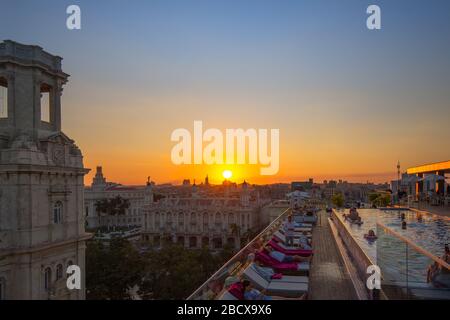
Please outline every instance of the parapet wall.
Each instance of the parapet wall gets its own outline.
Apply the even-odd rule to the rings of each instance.
[[[359,245],[352,235],[348,227],[341,219],[338,215],[341,214],[333,210],[331,216],[337,231],[344,244],[351,258],[353,263],[357,270],[359,278],[365,283],[370,275],[366,273],[368,267],[375,264],[367,255]],[[369,296],[372,296],[372,292],[367,288]]]

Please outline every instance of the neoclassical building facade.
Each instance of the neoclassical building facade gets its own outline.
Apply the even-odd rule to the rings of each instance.
[[[260,226],[260,210],[262,203],[258,198],[251,201],[247,183],[244,183],[238,196],[230,196],[227,191],[223,195],[217,196],[199,194],[197,185],[192,186],[192,192],[190,196],[179,196],[167,197],[143,207],[144,217],[142,236],[143,240],[157,246],[162,244],[163,240],[175,242],[192,249],[205,246],[211,249],[221,249],[227,244],[237,249],[240,247],[240,237],[250,230],[257,230]]]
[[[107,181],[103,174],[103,170],[101,166],[96,167],[96,173],[93,179],[91,186],[85,188],[85,207],[86,225],[88,229],[95,228],[113,226],[127,227],[128,226],[135,226],[140,227],[143,223],[143,212],[142,207],[146,204],[153,202],[153,183],[148,181],[146,185],[136,186],[127,186]],[[96,203],[101,200],[114,198],[118,196],[129,201],[129,206],[123,215],[112,216],[99,213],[96,207]]]
[[[69,77],[61,69],[61,58],[45,52],[41,47],[21,44],[11,41],[3,41],[0,46],[0,299],[84,299],[85,295],[84,277],[85,265],[85,241],[91,236],[85,232],[83,209],[84,196],[83,179],[88,170],[84,168],[82,153],[72,140],[61,131],[61,98],[63,87]],[[66,284],[68,265],[78,265],[81,269],[81,290],[68,290]]]

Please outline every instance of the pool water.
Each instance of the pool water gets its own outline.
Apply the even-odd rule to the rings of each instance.
[[[433,215],[429,215],[421,214],[422,219],[420,222],[415,211],[402,210],[358,209],[359,214],[363,222],[363,225],[356,225],[344,220],[342,216],[344,211],[337,212],[339,217],[343,220],[360,246],[374,263],[380,266],[385,277],[399,281],[406,279],[407,275],[407,281],[426,283],[427,273],[428,266],[432,263],[431,259],[424,255],[415,251],[412,247],[407,247],[405,243],[390,234],[383,232],[383,228],[377,227],[378,222],[395,231],[427,251],[438,257],[442,256],[444,252],[444,245],[450,242],[450,219]],[[374,230],[378,237],[377,241],[369,241],[364,238],[364,234],[368,233],[370,229]],[[401,214],[405,214],[405,220],[408,226],[404,231],[401,226],[402,221]],[[344,210],[347,215],[349,210]]]

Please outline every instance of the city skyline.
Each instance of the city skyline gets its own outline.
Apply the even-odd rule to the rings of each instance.
[[[63,129],[84,151],[84,165],[92,170],[84,179],[88,185],[98,164],[104,166],[110,180],[126,184],[143,184],[148,176],[158,183],[180,182],[185,178],[201,180],[208,174],[212,183],[220,183],[222,170],[230,169],[237,182],[247,180],[253,183],[274,183],[313,178],[317,181],[342,179],[351,182],[386,182],[397,178],[396,165],[399,159],[403,168],[448,158],[448,151],[439,147],[439,142],[450,139],[447,121],[449,117],[450,47],[447,38],[450,22],[446,17],[450,4],[438,0],[433,7],[422,1],[377,1],[382,11],[382,30],[370,31],[365,27],[367,1],[349,1],[343,4],[286,1],[282,6],[274,1],[237,3],[197,1],[188,3],[177,1],[136,2],[126,6],[117,1],[91,3],[79,0],[82,13],[82,30],[72,31],[65,29],[67,1],[51,2],[4,1],[2,13],[9,13],[0,19],[1,38],[41,46],[50,53],[64,57],[63,68],[70,76],[70,85],[63,93]],[[174,166],[170,160],[170,133],[177,128],[191,127],[193,120],[203,120],[206,126],[218,128],[280,128],[280,170],[276,176],[259,176],[258,166]],[[18,28],[3,27],[14,22]]]

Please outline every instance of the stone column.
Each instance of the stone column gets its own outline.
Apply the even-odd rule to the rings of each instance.
[[[15,120],[15,112],[14,108],[15,102],[15,78],[13,75],[9,75],[5,78],[7,78],[8,85],[7,92],[7,112],[10,126],[11,124],[12,126]]]
[[[51,117],[50,122],[51,122],[53,126],[55,131],[61,131],[61,106],[62,86],[61,81],[56,81],[56,87],[52,89],[52,94],[50,95],[51,103]]]

